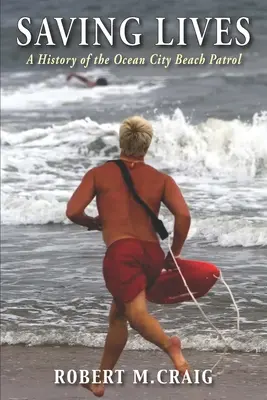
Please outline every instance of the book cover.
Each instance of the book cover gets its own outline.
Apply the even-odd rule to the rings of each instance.
[[[102,262],[106,250],[100,232],[89,232],[70,223],[66,215],[67,202],[87,171],[119,156],[119,129],[123,120],[134,115],[143,117],[152,124],[154,136],[146,158],[146,163],[172,177],[182,191],[191,212],[191,226],[182,254],[186,258],[214,263],[221,271],[233,294],[240,313],[238,331],[235,309],[227,289],[218,281],[209,294],[199,299],[199,304],[222,336],[209,324],[193,301],[166,305],[149,304],[149,309],[169,335],[178,335],[192,370],[192,383],[176,376],[167,357],[130,328],[126,348],[106,389],[105,398],[143,399],[192,398],[198,399],[215,398],[262,400],[267,387],[265,374],[267,343],[266,303],[267,227],[267,76],[266,27],[267,9],[264,1],[168,1],[118,2],[114,1],[92,2],[11,0],[1,5],[1,137],[2,325],[2,399],[29,399],[48,400],[60,397],[79,399],[94,395],[78,385],[82,370],[94,371],[98,368],[108,328],[108,317],[111,299],[102,276]],[[160,216],[169,232],[173,231],[173,216],[162,206]],[[213,384],[202,372],[209,369],[227,352],[214,371]],[[97,206],[94,200],[87,208],[88,215],[97,216]],[[162,248],[168,252],[168,241],[162,241]]]

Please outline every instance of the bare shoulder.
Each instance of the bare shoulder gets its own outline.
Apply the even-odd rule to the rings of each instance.
[[[95,167],[88,169],[85,173],[83,179],[84,180],[93,179],[95,174]]]
[[[176,186],[177,188],[177,185],[175,181],[171,176],[166,173],[159,170],[149,165],[146,165],[150,168],[151,174],[153,174],[158,180],[159,178],[164,185],[165,186]]]
[[[164,180],[168,177],[168,175],[157,169],[148,164],[145,164],[145,166],[150,173]]]
[[[115,163],[109,162],[104,162],[104,163],[99,165],[95,167],[94,166],[94,171],[96,175],[99,174],[106,173],[108,171],[112,170],[114,167],[115,169],[117,168]]]
[[[141,174],[145,173],[145,176],[149,176],[150,178],[151,179],[161,181],[162,183],[166,180],[170,178],[171,179],[168,175],[155,168],[148,164],[143,164],[141,169],[141,165],[139,164],[137,170],[136,168],[137,172],[139,170]],[[95,176],[98,177],[108,177],[111,173],[112,175],[115,171],[119,171],[118,166],[114,163],[110,162],[106,162],[94,168]]]
[[[163,174],[164,176],[164,178],[166,185],[170,186],[174,186],[178,187],[178,185],[174,179],[169,175],[165,173]]]
[[[114,176],[116,169],[118,168],[115,163],[109,162],[104,162],[104,163],[97,166],[93,168],[94,172],[94,176],[95,182],[97,185],[101,184],[104,182],[109,182]]]

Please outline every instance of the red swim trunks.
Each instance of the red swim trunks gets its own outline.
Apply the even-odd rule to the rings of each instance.
[[[109,290],[119,308],[123,308],[124,303],[130,302],[143,290],[151,287],[159,276],[164,265],[164,260],[165,256],[163,251],[158,243],[138,240],[130,238],[121,239],[111,244],[107,250],[103,263],[103,273],[107,289]]]

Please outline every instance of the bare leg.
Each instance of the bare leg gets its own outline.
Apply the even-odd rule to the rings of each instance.
[[[109,319],[109,328],[105,343],[103,354],[100,366],[100,371],[107,370],[113,370],[127,342],[128,336],[127,320],[123,314],[118,311],[114,301],[111,306],[110,314]],[[90,390],[98,397],[102,397],[104,394],[104,384],[88,384],[82,386]],[[103,376],[103,372],[101,375]]]
[[[142,336],[147,340],[160,348],[168,354],[172,361],[176,369],[183,373],[189,368],[187,363],[182,354],[181,347],[181,343],[179,337],[170,337],[165,334],[160,325],[158,321],[148,313],[147,308],[146,300],[145,291],[143,291],[130,303],[125,304],[126,309],[125,313],[130,323],[131,327],[137,331]]]
[[[124,314],[120,313],[117,308],[113,301],[111,308],[109,320],[109,329],[104,348],[104,350],[100,366],[101,371],[108,369],[113,370],[127,342],[128,337],[128,333],[127,320]]]

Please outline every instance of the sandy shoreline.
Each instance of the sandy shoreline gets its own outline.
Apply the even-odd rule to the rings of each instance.
[[[267,384],[265,371],[267,363],[267,354],[253,354],[235,353],[227,354],[224,363],[224,373],[215,377],[212,385],[201,384],[197,385],[162,385],[158,383],[146,385],[140,384],[134,385],[132,381],[132,369],[142,370],[147,369],[155,377],[159,369],[172,369],[166,356],[158,351],[125,351],[117,367],[126,370],[124,385],[114,385],[107,387],[104,398],[109,399],[162,399],[166,400],[179,398],[185,400],[251,399],[258,400],[264,400],[267,392]],[[97,369],[102,349],[97,349],[82,347],[54,347],[50,346],[36,347],[14,346],[1,346],[1,399],[6,400],[24,399],[31,400],[79,399],[96,398],[90,393],[76,385],[54,385],[54,369],[89,369]],[[184,351],[193,369],[209,369],[219,357],[219,353],[188,351]]]

